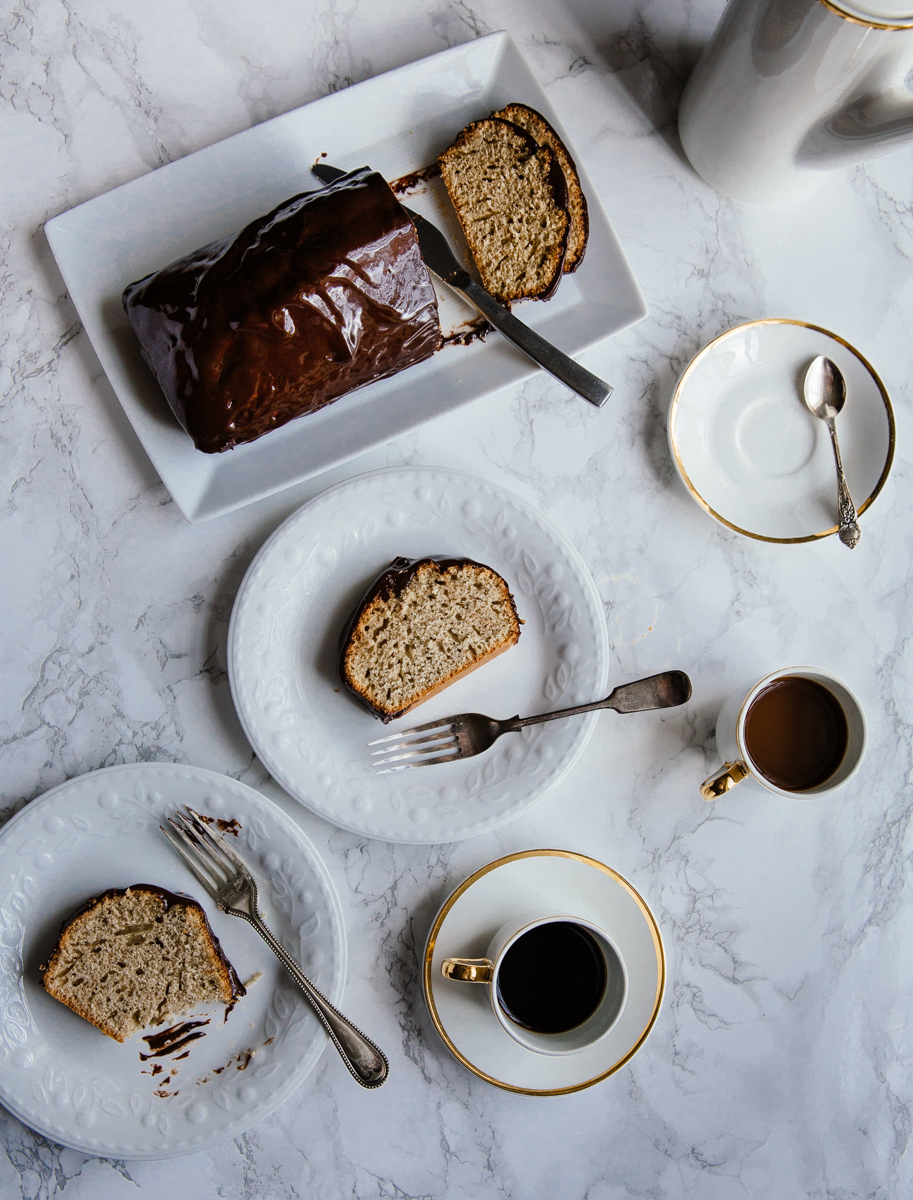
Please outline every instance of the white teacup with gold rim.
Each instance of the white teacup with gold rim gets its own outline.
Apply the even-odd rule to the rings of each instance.
[[[505,1031],[524,1048],[547,1055],[569,1055],[585,1050],[606,1037],[620,1019],[627,998],[628,980],[624,961],[609,934],[587,919],[538,910],[527,912],[504,923],[492,939],[486,957],[480,959],[448,958],[441,963],[441,974],[454,982],[487,985],[494,1014]]]
[[[866,722],[860,702],[844,682],[821,667],[795,666],[772,672],[747,689],[739,689],[724,703],[716,725],[717,746],[724,761],[722,768],[706,779],[699,789],[704,800],[716,800],[738,784],[752,791],[765,790],[792,799],[811,799],[843,786],[858,770],[866,747]]]

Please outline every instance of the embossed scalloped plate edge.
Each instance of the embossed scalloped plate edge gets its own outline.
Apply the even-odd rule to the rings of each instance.
[[[187,802],[215,815],[238,816],[242,826],[238,847],[261,883],[261,898],[278,936],[294,950],[291,930],[301,929],[300,957],[322,991],[339,1004],[346,973],[346,940],[339,901],[332,881],[309,839],[276,805],[247,785],[212,771],[181,764],[142,763],[114,766],[68,780],[27,805],[0,830],[0,870],[5,881],[0,902],[0,1052],[0,1102],[25,1124],[53,1141],[82,1152],[126,1160],[155,1160],[197,1153],[235,1137],[266,1118],[304,1082],[323,1052],[328,1040],[294,985],[276,986],[284,970],[244,922],[221,915],[158,832],[161,809]],[[258,1042],[252,1070],[240,1077],[235,1069],[182,1099],[154,1098],[154,1083],[139,1076],[138,1037],[119,1046],[50,998],[25,973],[38,946],[29,951],[30,927],[48,913],[57,921],[73,910],[74,887],[82,899],[105,887],[152,881],[195,895],[202,902],[219,937],[243,979],[253,966],[265,975],[221,1027],[214,1021],[206,1039],[193,1046],[195,1062],[182,1063],[188,1076],[209,1070],[227,1052],[245,1051],[256,1027]],[[113,868],[105,862],[104,839],[117,837]],[[274,1036],[261,1047],[260,1029]]]
[[[533,727],[515,738],[506,737],[477,759],[393,775],[372,776],[367,743],[385,729],[342,690],[334,672],[336,636],[348,613],[331,605],[357,593],[395,555],[460,554],[488,563],[506,577],[528,622],[515,648],[420,707],[404,727],[462,711],[483,711],[499,717],[569,706],[605,696],[608,676],[608,638],[601,600],[585,562],[563,533],[528,503],[507,489],[455,469],[412,466],[390,468],[353,478],[328,489],[297,510],[267,540],[250,565],[234,602],[228,641],[229,681],[239,721],[259,758],[284,790],[328,821],[363,836],[407,844],[440,844],[486,833],[521,814],[558,784],[581,755],[600,715]]]

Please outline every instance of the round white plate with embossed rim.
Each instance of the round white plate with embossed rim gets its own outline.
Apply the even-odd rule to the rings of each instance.
[[[572,767],[593,731],[598,714],[541,725],[501,738],[492,749],[474,759],[387,775],[373,775],[367,744],[386,730],[341,687],[337,667],[339,634],[369,582],[397,555],[414,559],[436,554],[471,557],[492,567],[507,580],[524,623],[518,645],[388,727],[388,733],[467,710],[499,717],[547,711],[604,697],[608,684],[608,640],[601,600],[585,563],[561,532],[520,497],[483,479],[440,467],[390,468],[351,479],[322,493],[288,518],[265,543],[246,574],[235,602],[229,634],[229,675],[234,703],[247,736],[269,772],[290,794],[327,820],[362,835],[393,842],[423,844],[450,842],[486,832],[514,818],[543,796]]]
[[[28,805],[0,831],[0,1064],[0,1101],[23,1122],[58,1143],[93,1155],[129,1160],[163,1159],[195,1153],[238,1135],[264,1119],[298,1087],[314,1067],[328,1041],[314,1014],[276,959],[245,922],[221,914],[157,828],[162,819],[181,805],[241,824],[234,844],[257,878],[266,921],[320,989],[338,1005],[346,972],[346,945],[339,903],[331,880],[309,840],[277,806],[244,784],[210,771],[183,765],[143,763],[106,768],[68,781]],[[41,985],[39,967],[53,947],[61,923],[88,898],[106,888],[148,882],[195,896],[203,905],[226,954],[243,981],[263,972],[224,1022],[221,1010],[209,1014],[211,1023],[186,1060],[140,1060],[140,1052],[148,1049],[139,1034],[119,1045],[47,994]]]

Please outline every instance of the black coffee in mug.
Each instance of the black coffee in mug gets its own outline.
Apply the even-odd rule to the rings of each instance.
[[[538,925],[516,939],[504,956],[498,972],[497,999],[507,1016],[522,1028],[539,1033],[564,1033],[579,1026],[595,1012],[605,994],[607,971],[604,955],[594,936],[584,927],[570,921],[554,921]]]
[[[745,746],[753,762],[762,775],[777,787],[790,791],[800,791],[821,786],[839,769],[847,750],[849,739],[848,721],[842,707],[830,690],[816,681],[799,676],[783,676],[767,685],[753,700],[746,716],[744,730]]]

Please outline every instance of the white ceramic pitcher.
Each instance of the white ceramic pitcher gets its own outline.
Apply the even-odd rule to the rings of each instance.
[[[913,0],[737,0],[730,0],[685,89],[678,116],[682,146],[696,171],[715,188],[735,198],[758,202],[777,202],[800,194],[820,180],[820,172],[876,156],[913,137]]]

